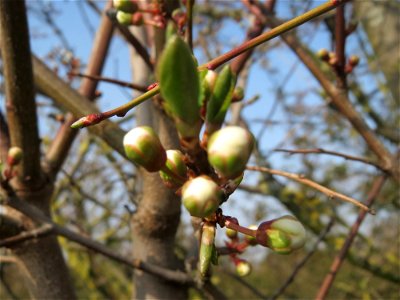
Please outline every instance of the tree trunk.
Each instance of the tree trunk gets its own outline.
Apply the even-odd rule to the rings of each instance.
[[[141,168],[139,171],[142,179],[142,186],[141,197],[137,211],[132,220],[133,256],[139,259],[172,269],[183,269],[183,263],[178,260],[174,252],[175,236],[180,220],[180,199],[170,190],[165,187],[157,173],[149,173]],[[140,105],[136,110],[137,125],[148,125],[154,128],[158,133],[162,143],[166,149],[179,149],[179,141],[174,124],[159,107],[150,100]],[[133,298],[138,299],[187,299],[187,288],[169,283],[152,275],[139,271],[135,271],[134,280],[134,293]],[[136,55],[133,50],[132,61],[134,82],[146,85],[151,77],[150,71],[140,57]],[[134,29],[134,34],[145,44],[145,33],[143,29]]]

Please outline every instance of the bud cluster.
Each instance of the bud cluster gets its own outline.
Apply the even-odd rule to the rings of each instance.
[[[320,49],[317,53],[317,56],[323,61],[330,65],[333,69],[338,67],[338,60],[337,56],[334,52],[330,52],[326,49],[322,48],[324,49]],[[351,55],[348,59],[347,63],[344,67],[344,70],[347,74],[352,72],[355,67],[359,64],[359,57],[356,55]]]
[[[157,7],[152,9],[143,9],[139,7],[139,0],[113,0],[113,9],[109,10],[108,14],[111,18],[116,20],[120,24],[126,26],[131,26],[129,25],[138,26],[145,24],[152,25],[161,28],[165,28],[165,20],[162,16],[160,11]],[[149,13],[153,16],[150,18],[144,18],[143,13]]]

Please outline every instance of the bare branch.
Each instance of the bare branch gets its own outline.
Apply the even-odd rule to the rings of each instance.
[[[262,172],[285,177],[306,185],[315,189],[325,194],[330,198],[335,198],[340,199],[353,204],[359,207],[365,211],[375,215],[375,211],[362,203],[352,198],[334,191],[323,186],[311,180],[306,178],[302,175],[271,169],[263,167],[251,166],[247,166],[246,169],[249,170]]]
[[[326,150],[322,148],[315,148],[313,149],[298,149],[294,150],[284,149],[276,149],[273,151],[280,152],[285,152],[291,154],[289,155],[296,154],[324,154],[336,156],[341,157],[347,160],[359,161],[360,162],[371,165],[379,169],[383,170],[383,167],[382,167],[378,164],[372,161],[365,158],[358,157],[334,151]]]
[[[112,78],[99,76],[86,74],[71,72],[68,73],[69,76],[75,76],[87,78],[94,81],[102,81],[111,83],[125,87],[126,87],[140,91],[145,92],[147,91],[147,87],[128,82],[115,79]]]
[[[366,215],[366,211],[360,211],[357,219],[353,225],[340,251],[334,260],[331,266],[329,271],[325,277],[323,282],[316,296],[316,300],[321,300],[325,299],[334,280],[353,242],[364,219]],[[373,204],[381,190],[386,180],[386,176],[382,176],[377,178],[374,182],[367,198],[366,203],[369,207]]]
[[[31,239],[35,239],[44,236],[48,235],[52,233],[53,227],[49,224],[45,224],[35,229],[28,231],[24,231],[19,234],[18,235],[7,238],[0,240],[0,247],[11,247],[17,244]]]

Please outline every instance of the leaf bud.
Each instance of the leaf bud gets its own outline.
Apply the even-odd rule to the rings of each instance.
[[[207,274],[214,257],[215,253],[215,247],[214,243],[215,237],[215,226],[209,223],[205,223],[202,228],[202,232],[201,239],[199,254],[199,267],[200,273],[204,278]]]
[[[113,0],[113,6],[118,10],[127,13],[133,13],[137,11],[138,10],[138,6],[135,0]]]
[[[222,195],[222,193],[218,185],[210,178],[206,176],[199,176],[185,183],[182,189],[182,201],[186,209],[189,211],[190,215],[201,218],[207,217],[214,213],[219,206]]]
[[[258,227],[257,232],[257,242],[261,245],[268,247],[272,250],[280,254],[288,254],[295,250],[302,248],[304,246],[306,238],[306,232],[303,226],[297,219],[292,216],[284,216],[279,218],[272,220],[264,222]]]
[[[245,239],[249,245],[254,246],[258,244],[257,239],[254,237],[249,235],[245,235]],[[248,228],[252,230],[257,230],[258,226],[256,225],[250,225]]]
[[[233,126],[228,126],[214,133],[211,137],[208,143],[208,158],[209,162],[222,177],[230,179],[234,179],[242,174],[250,157],[254,144],[254,139],[251,133],[241,127]]]
[[[147,171],[151,172],[155,172],[160,170],[165,165],[166,161],[166,152],[163,147],[157,135],[151,127],[145,126],[141,126],[135,128],[131,130],[124,136],[123,143],[126,155],[130,160],[146,169]]]
[[[236,272],[240,277],[244,277],[249,275],[251,272],[252,268],[250,263],[244,260],[241,260],[236,263]]]
[[[18,147],[11,147],[8,152],[7,157],[7,164],[10,166],[14,166],[19,164],[22,159],[23,155],[22,149]]]
[[[161,178],[167,187],[174,188],[179,188],[186,181],[187,177],[187,169],[186,165],[184,161],[184,155],[178,150],[167,150],[166,152],[167,158],[165,166],[159,173]]]

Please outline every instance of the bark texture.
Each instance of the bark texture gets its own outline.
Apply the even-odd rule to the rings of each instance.
[[[183,263],[178,260],[174,252],[175,236],[180,220],[180,199],[172,191],[167,189],[162,183],[158,173],[149,173],[144,170],[140,170],[142,181],[142,194],[136,214],[132,217],[133,256],[138,259],[172,269],[183,269]],[[187,288],[169,283],[152,275],[139,271],[135,271],[134,282],[135,290],[133,298],[138,299],[187,299]],[[158,133],[165,149],[179,149],[179,141],[174,124],[158,106],[148,100],[137,108],[137,125],[151,125]],[[150,77],[149,69],[139,56],[133,50],[132,61],[134,82],[141,84],[147,84]],[[143,29],[137,29],[133,32],[145,43],[145,34]]]

